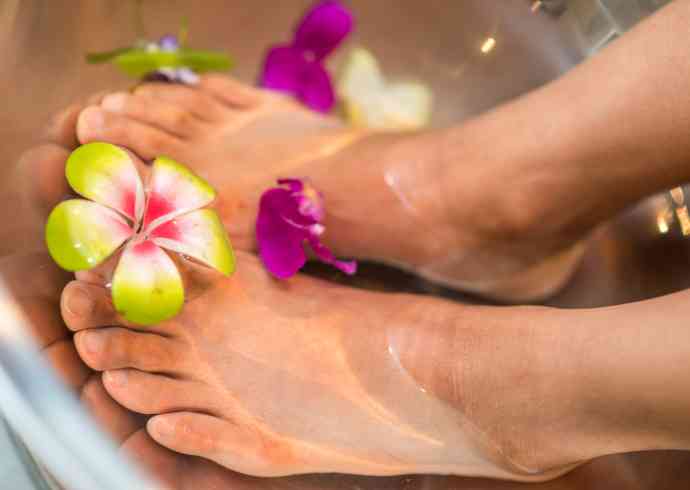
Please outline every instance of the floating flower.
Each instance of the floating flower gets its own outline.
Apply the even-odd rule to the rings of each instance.
[[[225,71],[231,68],[233,62],[226,54],[217,52],[192,50],[186,48],[179,43],[177,37],[172,35],[166,35],[157,42],[142,42],[133,47],[117,49],[109,52],[88,54],[86,58],[88,63],[94,64],[112,62],[127,74],[133,77],[151,81],[165,81],[192,84],[198,80],[198,74],[213,71]]]
[[[320,238],[325,229],[322,223],[324,216],[324,208],[322,195],[308,184],[298,179],[282,179],[277,181],[281,187],[272,188],[264,192],[260,200],[258,216],[256,226],[256,232],[260,256],[267,269],[277,278],[287,278],[295,274],[306,262],[307,258],[304,246],[308,243],[318,259],[325,263],[330,264],[349,275],[355,274],[357,267],[357,262],[337,260],[329,249],[321,243]]]
[[[350,53],[338,79],[337,92],[342,101],[348,121],[357,126],[381,130],[400,130],[417,129],[427,125],[430,119],[432,102],[432,94],[425,85],[415,82],[388,82],[383,75],[378,62],[372,53],[362,48],[357,48]]]
[[[264,87],[292,94],[310,108],[320,112],[327,112],[334,106],[335,98],[331,77],[323,65],[325,60],[353,29],[353,17],[347,9],[335,0],[326,0],[319,3],[307,13],[300,23],[290,44],[278,45],[270,49],[266,57],[260,83]]]
[[[166,157],[159,157],[154,161],[147,189],[143,184],[138,172],[128,153],[117,146],[99,142],[80,146],[68,157],[65,173],[71,188],[86,199],[65,200],[53,209],[46,224],[46,242],[51,255],[58,265],[71,272],[95,268],[122,247],[122,252],[112,278],[112,298],[116,310],[131,322],[144,325],[157,323],[177,315],[184,302],[184,288],[181,275],[172,259],[161,247],[194,259],[228,276],[233,272],[235,259],[226,232],[216,212],[210,209],[202,209],[215,199],[215,191],[211,186],[184,166]]]

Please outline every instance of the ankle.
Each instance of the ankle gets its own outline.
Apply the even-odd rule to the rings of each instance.
[[[327,207],[326,226],[328,231],[327,242],[337,253],[410,266],[425,262],[448,250],[450,244],[449,231],[445,225],[445,210],[440,199],[440,177],[435,170],[436,162],[417,133],[364,133],[350,145],[328,158],[327,163],[314,170],[314,182],[324,192]]]
[[[432,304],[425,304],[425,299],[410,304],[399,313],[408,319],[403,323],[416,327],[393,330],[390,334],[399,352],[401,363],[423,388],[458,410],[480,436],[478,442],[497,465],[521,479],[546,479],[565,471],[578,462],[598,456],[597,438],[607,436],[612,432],[596,418],[596,414],[586,411],[582,403],[588,388],[580,374],[579,359],[565,328],[573,326],[565,323],[558,310],[536,307],[503,308],[462,307],[434,300]]]

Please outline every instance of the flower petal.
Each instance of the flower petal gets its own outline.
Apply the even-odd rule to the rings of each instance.
[[[173,52],[177,51],[180,47],[177,37],[173,35],[168,34],[160,38],[158,42],[158,46],[162,51],[166,51]]]
[[[235,266],[235,257],[225,229],[216,212],[209,209],[203,209],[179,216],[162,224],[153,230],[150,236],[153,242],[162,247],[191,257],[198,260],[228,276],[233,273]]]
[[[202,207],[212,202],[216,195],[215,190],[209,184],[186,167],[167,157],[159,157],[154,162],[148,192],[148,198],[144,220],[144,228],[149,231],[166,221],[174,217]]]
[[[313,53],[316,59],[322,59],[335,49],[353,29],[354,21],[352,14],[340,2],[333,0],[327,0],[321,2],[306,14],[297,29],[295,36],[295,46]]]
[[[310,108],[316,111],[325,113],[330,111],[335,104],[335,97],[334,90],[330,75],[323,66],[318,63],[314,62],[305,65],[302,75],[302,84],[298,96],[303,103]]]
[[[47,221],[45,234],[47,247],[52,257],[58,265],[67,270],[72,271],[91,269],[105,260],[123,243],[135,233],[122,216],[106,207],[94,202],[80,199],[72,199],[61,203],[53,209]]]
[[[182,308],[184,301],[184,290],[182,278],[172,259],[161,249],[149,240],[138,243],[129,243],[125,249],[115,270],[112,282],[112,297],[115,308],[127,320],[140,325],[150,325],[167,320],[175,316]]]
[[[275,276],[279,278],[287,278],[295,274],[306,263],[306,256],[303,246],[304,241],[308,235],[308,228],[290,221],[289,217],[299,217],[296,203],[288,190],[280,188],[276,188],[266,191],[261,197],[256,227],[256,233],[260,256],[266,268]]]
[[[115,145],[99,142],[95,142],[81,146],[72,152],[67,161],[65,171],[66,177],[71,187],[80,195],[118,211],[134,221],[138,221],[143,211],[144,203],[144,197],[143,186],[137,170],[128,153]]]
[[[325,263],[335,267],[348,275],[354,275],[357,270],[357,261],[346,261],[338,260],[327,247],[322,244],[317,235],[311,235],[308,239],[310,245],[318,259]]]
[[[271,49],[266,56],[260,82],[262,87],[297,95],[302,86],[302,74],[304,66],[307,62],[302,53],[293,47],[289,46],[278,46]]]

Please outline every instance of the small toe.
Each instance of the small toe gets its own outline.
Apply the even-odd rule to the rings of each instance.
[[[43,132],[43,139],[48,142],[55,144],[69,150],[76,148],[79,144],[76,134],[76,127],[78,118],[81,111],[85,105],[81,103],[74,103],[53,116],[48,123]]]
[[[201,120],[207,122],[222,122],[230,113],[229,109],[211,95],[204,92],[198,89],[176,84],[147,83],[140,86],[135,90],[135,95],[139,95],[157,99],[180,108],[186,111]]]
[[[72,389],[77,390],[81,388],[89,377],[91,372],[79,357],[75,347],[71,340],[62,340],[55,343],[42,352],[50,364],[64,383]]]
[[[79,141],[83,144],[91,142],[102,141],[126,147],[133,151],[145,160],[151,160],[160,155],[167,155],[177,159],[184,151],[183,141],[173,134],[123,115],[107,111],[99,106],[90,106],[83,110],[79,117],[77,125],[77,134]]]
[[[126,116],[140,122],[160,129],[181,138],[187,139],[203,133],[206,129],[206,124],[192,113],[180,107],[158,98],[141,94],[130,94],[123,91],[106,95],[101,102],[101,107],[110,112]]]
[[[207,385],[200,382],[181,379],[175,379],[165,375],[149,373],[132,369],[111,370],[103,373],[103,384],[110,395],[120,404],[133,411],[143,414],[155,414],[187,410],[207,412],[217,412],[220,396]]]
[[[213,416],[190,412],[181,412],[160,415],[150,418],[147,424],[147,431],[154,440],[163,446],[176,452],[206,458],[235,471],[256,476],[280,476],[296,472],[296,459],[289,445],[263,436],[258,429],[247,426],[237,425]]]
[[[80,395],[80,399],[82,403],[101,426],[119,443],[124,441],[137,431],[144,427],[145,423],[143,416],[134,413],[125,409],[116,403],[104,389],[100,375],[92,374],[81,389]]]
[[[22,189],[30,201],[37,204],[38,209],[46,217],[52,208],[68,195],[70,191],[65,175],[65,166],[69,153],[68,149],[54,143],[47,143],[28,149],[20,158],[17,168],[20,175]]]
[[[199,87],[201,90],[211,94],[219,100],[231,107],[241,109],[249,109],[257,106],[263,99],[265,92],[228,76],[215,74],[209,74],[201,77]]]
[[[105,371],[126,368],[133,368],[143,371],[173,374],[179,372],[184,367],[185,351],[181,342],[169,339],[153,333],[138,332],[124,328],[107,328],[82,330],[75,335],[74,340],[80,356],[88,366],[97,371]]]

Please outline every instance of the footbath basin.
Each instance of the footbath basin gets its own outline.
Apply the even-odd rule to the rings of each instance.
[[[433,92],[436,101],[432,119],[434,127],[455,124],[551,81],[623,31],[631,21],[615,22],[620,11],[606,8],[619,2],[576,0],[569,2],[564,13],[552,14],[525,0],[496,1],[478,0],[353,0],[348,2],[357,16],[357,29],[349,45],[364,45],[378,56],[388,76],[423,80]],[[0,168],[9,173],[22,151],[28,148],[51,114],[74,101],[101,90],[127,89],[133,83],[108,66],[90,67],[83,62],[83,53],[132,44],[137,32],[134,1],[84,0],[74,1],[4,0],[0,5],[0,86],[5,97],[0,115],[0,139],[4,150]],[[70,488],[94,490],[94,481],[103,489],[154,488],[153,484],[134,482],[139,477],[115,457],[110,446],[84,423],[84,437],[72,437],[81,415],[39,363],[29,362],[35,353],[20,339],[23,327],[20,319],[0,330],[0,407],[39,462]],[[690,276],[684,264],[690,247],[676,226],[661,232],[658,219],[668,202],[664,195],[646,201],[599,231],[572,283],[548,304],[565,307],[586,307],[616,304],[671,292],[690,286]],[[148,0],[142,6],[144,32],[153,38],[177,30],[182,16],[188,16],[193,46],[227,50],[237,60],[233,75],[246,82],[254,82],[266,46],[285,39],[310,0],[292,0],[288,2],[207,0],[203,2]],[[586,464],[557,481],[530,486],[536,489],[602,488],[639,489],[677,488],[673,484],[690,479],[690,455],[666,452],[613,456]],[[461,488],[510,490],[523,484],[451,477],[420,476],[377,478],[327,475],[264,480],[237,476],[237,488],[344,489],[399,490]],[[476,300],[422,282],[411,276],[379,266],[368,264],[352,282],[356,286],[444,295],[467,302]],[[623,13],[644,14],[663,2],[631,0]],[[32,465],[33,484],[26,480],[26,489],[46,488],[44,478]],[[313,273],[326,274],[321,267],[311,267]],[[23,464],[31,465],[23,452]]]

